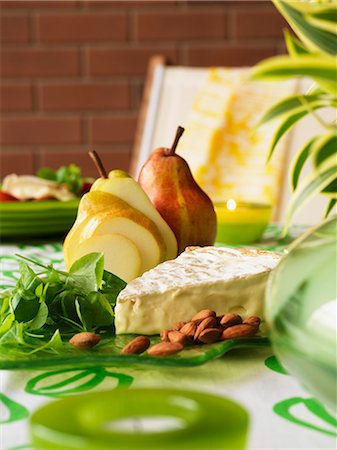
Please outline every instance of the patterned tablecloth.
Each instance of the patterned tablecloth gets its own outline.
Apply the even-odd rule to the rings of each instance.
[[[143,387],[169,387],[201,391],[227,397],[236,401],[247,409],[250,419],[248,449],[336,449],[336,421],[319,402],[310,396],[293,377],[287,374],[273,355],[272,348],[266,348],[232,351],[221,358],[198,367],[186,368],[142,366],[126,367],[107,367],[97,366],[86,369],[74,367],[42,371],[1,371],[0,413],[0,446],[1,450],[30,449],[29,424],[29,415],[39,406],[54,399],[71,394],[95,390]],[[18,274],[18,264],[13,254],[17,253],[54,264],[58,269],[63,267],[62,245],[58,242],[49,242],[36,244],[10,244],[1,246],[1,281],[2,287],[15,284]],[[271,228],[262,246],[266,248],[281,250],[284,246],[284,242],[274,240],[276,229]]]

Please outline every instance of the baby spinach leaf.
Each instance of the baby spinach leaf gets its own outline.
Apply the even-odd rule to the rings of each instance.
[[[80,287],[82,290],[86,290],[87,292],[96,291],[101,287],[104,269],[104,257],[102,253],[91,253],[82,257],[75,262],[71,267],[69,271],[69,281],[76,286]]]
[[[45,302],[41,302],[38,311],[33,320],[28,324],[28,328],[32,330],[36,330],[42,328],[45,324],[47,320],[49,311],[48,312],[48,307]]]

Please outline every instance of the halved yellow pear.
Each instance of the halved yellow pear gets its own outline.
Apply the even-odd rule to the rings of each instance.
[[[132,177],[122,170],[114,170],[109,173],[108,178],[100,178],[96,180],[91,188],[90,192],[101,191],[115,195],[129,204],[129,205],[138,210],[154,222],[158,228],[166,244],[166,251],[165,260],[175,258],[177,255],[177,242],[174,233],[166,222],[157,211],[147,195],[136,181]]]
[[[104,255],[104,268],[127,282],[133,280],[141,274],[141,256],[135,244],[124,236],[113,233],[99,236],[94,236],[84,241],[79,245],[76,248],[71,256],[72,263],[81,257],[92,252],[102,252]]]
[[[165,259],[166,251],[166,247],[165,242],[155,223],[139,211],[133,208],[118,197],[102,191],[95,191],[87,193],[81,200],[76,221],[66,238],[64,244],[64,256],[66,268],[70,268],[74,261],[74,255],[77,255],[78,248],[87,240],[94,236],[98,236],[116,233],[125,237],[135,244],[140,254],[141,260],[141,273],[154,267]],[[124,254],[120,254],[119,259],[124,258]]]
[[[154,223],[138,211],[128,207],[128,209],[108,211],[104,211],[97,214],[86,222],[81,233],[80,242],[95,236],[105,235],[109,233],[117,233],[129,238],[136,246],[140,253],[142,262],[141,267],[142,273],[153,268],[165,259],[166,247],[162,237]]]

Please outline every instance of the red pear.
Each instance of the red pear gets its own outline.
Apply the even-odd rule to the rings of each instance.
[[[178,142],[185,128],[179,127],[171,149],[162,147],[155,150],[141,169],[138,182],[147,194],[158,211],[173,231],[178,243],[178,253],[184,251],[187,246],[200,246],[213,245],[215,241],[217,224],[215,211],[211,200],[195,181],[186,160],[175,153]]]

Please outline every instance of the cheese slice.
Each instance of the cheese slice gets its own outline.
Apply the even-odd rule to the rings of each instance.
[[[256,249],[235,249],[220,247],[190,247],[174,260],[163,262],[153,269],[146,272],[140,277],[130,282],[124,290],[118,295],[115,311],[115,325],[117,334],[135,333],[140,334],[156,334],[167,328],[171,328],[173,323],[177,321],[189,321],[197,311],[207,308],[214,310],[219,314],[230,312],[236,312],[245,317],[251,315],[262,316],[265,285],[269,272],[276,266],[280,259],[280,254]]]

